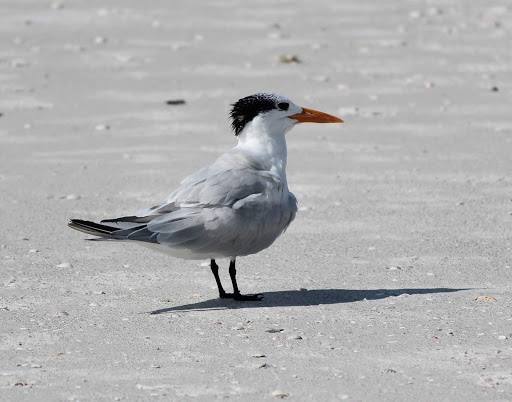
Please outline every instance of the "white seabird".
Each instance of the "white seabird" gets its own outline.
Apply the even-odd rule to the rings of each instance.
[[[325,113],[300,107],[285,97],[270,93],[259,93],[241,99],[234,104],[231,112],[232,126],[239,143],[210,165],[185,178],[177,189],[161,204],[138,212],[132,216],[103,220],[100,224],[76,219],[72,219],[69,224],[71,228],[100,237],[93,240],[130,241],[179,258],[194,260],[210,259],[210,266],[217,283],[220,297],[238,300],[261,300],[261,294],[251,295],[241,295],[237,285],[235,263],[236,257],[254,254],[268,247],[283,233],[293,220],[297,211],[297,200],[289,190],[286,175],[287,151],[285,135],[295,124],[304,122],[325,123],[342,123],[341,119]],[[233,287],[233,293],[226,293],[221,284],[215,259],[230,258],[229,271]]]

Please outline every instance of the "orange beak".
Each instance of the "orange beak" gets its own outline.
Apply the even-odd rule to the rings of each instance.
[[[291,119],[297,120],[296,124],[305,122],[320,123],[343,123],[343,120],[337,117],[318,111],[310,109],[304,108],[302,112],[294,115],[288,116]]]

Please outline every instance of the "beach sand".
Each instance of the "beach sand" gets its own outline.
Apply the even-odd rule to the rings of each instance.
[[[250,1],[174,2],[3,0],[0,18],[0,204],[2,228],[0,239],[0,399],[12,401],[184,400],[409,401],[453,401],[512,400],[512,7],[504,1]],[[211,270],[199,262],[174,259],[131,244],[89,242],[66,226],[70,218],[97,220],[130,214],[163,201],[185,176],[211,161],[237,143],[227,121],[231,102],[262,90],[284,94],[297,104],[343,117],[345,125],[301,125],[288,134],[288,181],[299,202],[299,215],[286,233],[271,247],[257,255],[237,259],[238,281],[242,293],[264,293],[263,302],[245,303],[219,299]],[[227,261],[220,261],[222,279],[228,285]],[[168,106],[167,101],[182,99],[186,103]]]

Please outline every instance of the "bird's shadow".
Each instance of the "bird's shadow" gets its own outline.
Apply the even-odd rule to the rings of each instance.
[[[190,311],[213,310],[245,308],[278,307],[312,306],[355,302],[365,300],[374,300],[383,299],[392,296],[423,294],[446,293],[462,291],[471,289],[435,288],[420,288],[416,289],[383,289],[361,290],[339,289],[329,289],[307,290],[306,289],[268,292],[264,294],[264,299],[258,302],[252,301],[241,302],[230,299],[221,299],[219,298],[151,311],[150,314],[154,315],[179,311]]]

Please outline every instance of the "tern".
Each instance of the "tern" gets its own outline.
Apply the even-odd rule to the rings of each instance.
[[[241,99],[233,104],[230,114],[233,130],[239,143],[211,164],[185,178],[177,189],[161,204],[138,212],[130,216],[104,220],[98,223],[76,219],[69,221],[69,227],[97,237],[91,240],[129,241],[175,257],[192,260],[210,260],[210,266],[217,284],[220,298],[230,298],[241,301],[256,301],[262,299],[262,294],[241,295],[236,280],[236,258],[257,253],[270,246],[287,228],[294,219],[297,211],[297,199],[289,190],[286,176],[287,150],[285,135],[298,123],[343,123],[340,118],[318,111],[301,107],[281,95],[270,93],[258,93]],[[216,259],[230,258],[229,272],[234,293],[225,292],[218,273],[219,269]]]

